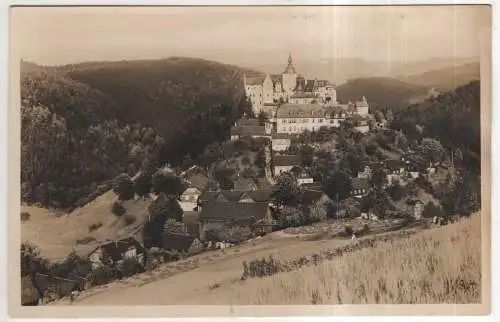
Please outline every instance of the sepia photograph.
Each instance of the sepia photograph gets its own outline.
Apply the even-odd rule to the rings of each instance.
[[[10,7],[10,36],[9,179],[9,308],[19,314],[40,315],[61,310],[82,316],[100,308],[116,315],[144,306],[169,306],[154,313],[161,317],[189,305],[202,317],[211,308],[224,315],[252,315],[273,305],[273,315],[307,314],[425,314],[428,307],[433,314],[490,314],[490,251],[491,5],[273,6],[38,7],[22,6]]]

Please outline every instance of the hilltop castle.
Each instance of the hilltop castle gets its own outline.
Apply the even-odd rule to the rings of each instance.
[[[290,54],[288,60],[288,64],[283,73],[274,75],[268,75],[256,77],[244,77],[244,84],[247,97],[250,99],[254,113],[257,114],[261,111],[265,110],[265,106],[274,106],[279,102],[284,102],[292,104],[312,104],[316,103],[320,104],[329,103],[336,104],[336,92],[335,85],[326,80],[306,80],[304,77],[297,73]]]

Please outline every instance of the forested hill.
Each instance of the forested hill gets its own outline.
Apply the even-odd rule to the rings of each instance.
[[[206,145],[226,138],[233,123],[249,106],[244,96],[243,73],[256,73],[236,67],[199,59],[175,57],[161,60],[87,63],[57,67],[43,67],[24,61],[21,67],[22,133],[22,177],[23,199],[63,207],[72,206],[81,197],[95,190],[99,184],[123,172],[131,174],[146,166],[168,162],[175,164],[181,163],[186,155],[195,155],[203,151]]]
[[[408,83],[394,78],[386,77],[373,77],[369,78],[359,78],[353,79],[337,87],[337,96],[342,103],[353,102],[361,99],[362,96],[365,96],[370,104],[375,109],[382,109],[386,108],[393,109],[397,109],[407,105],[409,101],[416,97],[427,94],[428,88],[424,86]]]
[[[396,114],[391,126],[397,130],[402,130],[410,139],[418,139],[422,137],[435,137],[439,139],[444,147],[454,151],[455,162],[475,175],[480,174],[481,149],[480,132],[481,127],[480,120],[480,81],[474,81],[459,87],[455,90],[441,94],[437,97],[428,99],[421,103],[412,105]],[[417,129],[418,124],[422,130]]]

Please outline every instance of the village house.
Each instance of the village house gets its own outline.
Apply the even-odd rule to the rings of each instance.
[[[192,236],[199,237],[199,223],[198,225],[199,212],[197,211],[187,211],[183,213],[183,217],[182,222],[185,228],[183,232]]]
[[[365,116],[369,114],[369,105],[364,95],[361,100],[355,103],[356,113],[357,114],[361,116]]]
[[[95,248],[88,254],[88,258],[92,265],[93,270],[103,265],[115,266],[126,259],[136,259],[140,263],[142,263],[144,258],[144,247],[133,237],[128,237],[115,241],[106,243]]]
[[[260,229],[266,232],[271,232],[272,216],[267,203],[224,202],[209,202],[203,207],[199,217],[200,227],[200,239],[205,240],[209,231],[217,231],[221,240],[228,240],[232,239],[231,235],[231,231],[238,227],[242,230],[250,230],[255,229],[255,225],[259,225]]]
[[[198,189],[198,191],[203,191],[207,188],[210,183],[211,179],[205,175],[200,173],[193,173],[191,174],[186,176],[185,179],[189,187]]]
[[[301,164],[301,160],[299,155],[277,155],[273,157],[274,171],[274,176],[278,176],[282,173],[291,171],[294,167],[299,167]]]
[[[412,216],[416,219],[421,219],[422,214],[424,206],[424,204],[421,200],[415,199],[417,200],[407,200],[407,204],[410,208],[410,212]]]
[[[365,196],[368,192],[369,187],[369,183],[368,179],[364,178],[353,178],[352,181],[352,185],[351,196],[356,197],[361,197]]]
[[[192,211],[197,207],[197,203],[198,199],[201,194],[201,192],[198,188],[194,187],[189,187],[182,193],[179,199],[179,204],[184,212],[188,211]]]
[[[318,207],[323,210],[324,210],[326,215],[328,210],[328,206],[333,202],[331,198],[326,194],[322,191],[316,190],[304,189],[302,196],[302,201],[303,203],[311,208]]]
[[[385,163],[387,180],[388,184],[393,184],[391,183],[397,182],[404,183],[403,179],[406,173],[406,168],[404,163],[398,160],[387,160]]]
[[[284,104],[277,109],[277,133],[287,133],[291,134],[296,133],[301,133],[307,130],[310,131],[316,131],[323,126],[328,126],[325,109],[318,104]]]
[[[80,282],[76,280],[43,274],[35,273],[33,283],[38,292],[40,300],[46,303],[68,295],[74,291],[80,288]]]
[[[330,105],[325,107],[329,120],[329,126],[332,127],[338,128],[348,115],[346,110],[339,105]]]
[[[311,184],[315,181],[308,171],[303,170],[299,172],[299,173],[297,176],[297,183],[298,185]]]
[[[231,140],[237,140],[243,137],[251,137],[255,139],[258,138],[262,138],[269,137],[268,131],[264,125],[258,125],[256,126],[236,126],[231,128]]]
[[[272,150],[275,151],[284,151],[288,149],[290,147],[291,143],[291,138],[290,134],[286,133],[273,133],[271,138],[272,140]]]
[[[370,179],[372,174],[372,168],[368,165],[366,165],[363,169],[362,171],[359,171],[357,177],[359,178],[363,178]]]
[[[164,233],[162,243],[162,248],[166,250],[172,251],[176,251],[180,253],[188,252],[193,243],[196,238],[196,236],[189,235],[185,234],[169,233]]]

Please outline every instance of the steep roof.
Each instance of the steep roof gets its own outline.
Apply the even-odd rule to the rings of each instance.
[[[312,183],[305,183],[301,185],[304,189],[311,190],[321,191],[322,187],[321,183],[314,182]]]
[[[403,167],[405,166],[405,164],[404,162],[400,160],[389,159],[385,161],[385,164],[388,169],[394,170],[398,170]]]
[[[204,191],[198,198],[199,201],[203,203],[209,202],[215,199],[220,193],[220,191]]]
[[[186,180],[189,182],[190,186],[198,188],[201,191],[205,189],[205,188],[208,184],[210,180],[207,176],[200,174],[194,174],[192,175],[187,177]]]
[[[229,202],[236,202],[240,200],[243,193],[242,191],[224,190],[221,191],[221,192]]]
[[[269,202],[271,198],[273,191],[274,190],[268,189],[259,189],[261,190],[248,191],[247,194],[250,198],[256,202]]]
[[[186,224],[194,223],[198,221],[199,213],[196,211],[184,211],[183,214],[183,223]]]
[[[302,196],[302,200],[305,204],[309,204],[308,205],[318,201],[319,200],[325,195],[326,195],[324,192],[316,190],[312,190],[306,189],[303,192]]]
[[[272,135],[272,139],[291,139],[291,138],[290,134],[286,133],[273,133]]]
[[[255,118],[250,119],[246,119],[242,118],[243,119],[239,119],[236,123],[237,126],[259,126],[260,124],[259,120]]]
[[[331,83],[327,80],[316,80],[315,83],[315,87],[325,87],[329,85],[331,85]]]
[[[266,77],[264,76],[258,76],[256,77],[246,77],[245,82],[246,80],[246,85],[256,86],[257,85],[263,85],[264,82]]]
[[[103,252],[107,254],[111,257],[113,261],[117,261],[122,259],[123,255],[129,248],[133,246],[137,247],[139,251],[143,251],[142,245],[133,237],[128,237],[117,241],[109,242],[105,244],[100,246]]]
[[[345,110],[342,106],[338,105],[328,105],[330,106],[326,106],[325,109],[328,114],[335,113],[343,113],[347,112]]]
[[[316,97],[318,96],[311,92],[297,92],[299,93],[295,93],[290,97],[293,98],[318,98]]]
[[[284,104],[277,109],[277,118],[298,118],[309,117],[307,118],[316,117],[325,117],[325,109],[317,104]]]
[[[274,156],[274,166],[300,166],[301,162],[301,159],[299,155],[276,155],[278,156]]]
[[[234,190],[240,191],[244,191],[253,190],[258,188],[256,183],[253,179],[249,178],[239,177],[234,183]]]
[[[263,203],[257,202],[253,203],[227,202],[211,202],[204,206],[200,214],[200,220],[237,220],[254,218],[257,219],[263,219],[266,215],[268,207],[268,203]]]
[[[165,233],[163,236],[163,240],[162,245],[164,249],[180,251],[179,252],[187,251],[191,246],[193,242],[196,237],[191,235],[178,234],[170,233]]]
[[[251,136],[256,135],[260,136],[264,136],[266,135],[265,126],[237,126],[231,128],[231,135]]]
[[[267,189],[271,187],[271,183],[265,178],[256,178],[255,180],[257,187],[257,189]]]
[[[353,178],[352,181],[352,187],[354,190],[365,189],[369,187],[369,182],[367,178]]]

